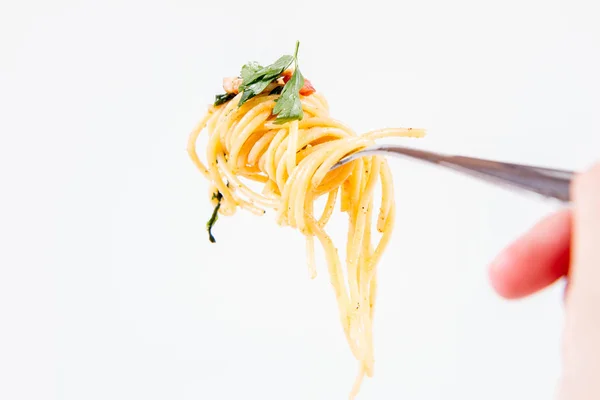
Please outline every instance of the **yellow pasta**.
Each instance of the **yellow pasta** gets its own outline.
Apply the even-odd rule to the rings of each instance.
[[[211,107],[189,136],[188,152],[195,165],[212,185],[213,203],[220,201],[219,214],[231,215],[240,207],[259,215],[270,209],[275,211],[278,224],[296,229],[305,236],[309,273],[312,278],[316,276],[314,249],[316,239],[324,249],[330,278],[338,304],[340,321],[350,348],[359,365],[357,377],[350,393],[351,400],[357,395],[364,375],[372,376],[374,363],[372,330],[377,286],[377,264],[390,239],[394,222],[395,209],[392,176],[386,160],[378,156],[362,158],[331,171],[331,167],[344,157],[374,143],[376,139],[387,137],[423,137],[424,131],[420,129],[381,129],[359,135],[343,124],[331,118],[326,100],[319,92],[300,97],[303,119],[278,124],[272,112],[279,94],[270,94],[266,91],[255,96],[238,106],[242,92],[223,104]],[[327,224],[339,201],[339,210],[348,216],[347,250],[343,264],[332,240],[326,231]],[[197,153],[197,139],[203,131],[208,135],[208,144],[205,150],[206,161],[202,162]],[[324,210],[321,215],[314,215],[314,204],[322,195],[326,198]],[[373,244],[372,227],[374,213],[378,213],[376,227],[381,234],[378,241]],[[374,210],[374,194],[378,184],[381,188],[380,210]],[[262,191],[253,190],[247,183],[253,181],[262,184]]]

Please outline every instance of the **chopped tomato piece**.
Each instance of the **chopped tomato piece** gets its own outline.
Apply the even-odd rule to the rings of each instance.
[[[308,79],[306,79],[305,78],[303,87],[300,89],[299,94],[304,96],[308,96],[316,92],[316,90]]]

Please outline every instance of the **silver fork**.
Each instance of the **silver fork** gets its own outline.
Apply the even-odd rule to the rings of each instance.
[[[570,203],[570,185],[575,172],[573,171],[540,167],[502,162],[455,155],[448,155],[393,145],[378,145],[369,147],[345,157],[332,167],[332,170],[338,167],[361,157],[379,155],[402,157],[407,157],[446,167],[484,180],[491,183],[536,193],[546,197],[556,199],[566,203]]]

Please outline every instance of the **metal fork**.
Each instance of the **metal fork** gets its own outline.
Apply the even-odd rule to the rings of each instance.
[[[393,145],[379,145],[369,147],[345,157],[332,167],[331,170],[361,157],[377,155],[382,155],[412,158],[446,167],[484,180],[491,183],[536,193],[549,198],[557,199],[564,203],[570,203],[570,185],[575,172],[573,171],[516,164],[455,155],[446,155],[438,153],[414,149]]]

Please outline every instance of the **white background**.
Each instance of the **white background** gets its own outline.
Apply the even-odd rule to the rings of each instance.
[[[276,226],[272,212],[261,219],[242,212],[218,222],[216,246],[209,243],[203,226],[211,211],[207,184],[185,154],[187,135],[220,88],[222,76],[236,74],[242,64],[252,59],[267,63],[292,51],[296,38],[301,41],[300,60],[303,73],[328,97],[333,115],[361,132],[376,127],[408,126],[428,128],[428,138],[409,144],[435,150],[575,169],[587,167],[600,154],[600,32],[594,0],[418,1],[366,1],[355,7],[346,2],[77,1],[3,1],[0,10],[0,399],[15,399],[346,399],[357,368],[343,337],[324,262],[319,261],[319,277],[312,282],[307,276],[301,234]],[[376,357],[375,378],[365,380],[359,399],[487,399],[551,399],[560,372],[561,284],[522,302],[504,302],[493,293],[487,279],[487,264],[506,243],[557,206],[414,162],[391,160],[397,191],[398,217],[393,242],[381,263],[379,301],[375,327]],[[332,225],[330,231],[341,244],[345,225]]]

